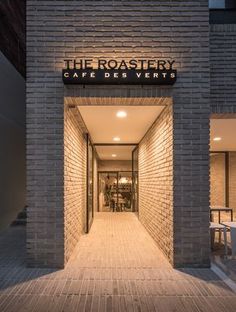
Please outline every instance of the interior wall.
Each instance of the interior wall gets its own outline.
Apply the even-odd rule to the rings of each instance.
[[[139,145],[138,159],[139,167],[139,217],[141,222],[168,258],[172,264],[173,262],[173,125],[172,106],[170,105],[164,110],[143,138]]]
[[[223,153],[215,153],[210,155],[210,205],[213,206],[224,206],[226,205],[225,198],[225,154]]]
[[[132,171],[132,160],[99,160],[98,163],[98,171]]]
[[[65,261],[68,260],[85,228],[86,197],[86,140],[81,126],[78,119],[72,109],[65,107],[64,116],[64,204],[65,208],[64,213],[64,221],[65,227],[64,231],[65,239],[64,245]]]
[[[236,215],[236,152],[230,152],[229,155],[229,207],[232,208],[233,208],[234,214],[234,219]]]

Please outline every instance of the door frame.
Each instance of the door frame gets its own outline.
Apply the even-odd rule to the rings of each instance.
[[[86,133],[86,176],[86,226],[85,233],[89,233],[91,227],[93,222],[94,216],[94,196],[93,192],[94,186],[94,147],[91,139],[88,133]],[[91,145],[92,149],[92,216],[91,221],[90,223],[89,216],[89,173],[90,169],[89,160],[89,145]]]
[[[99,194],[99,178],[100,174],[105,173],[107,173],[116,174],[117,182],[117,205],[119,204],[119,200],[118,196],[119,192],[119,173],[126,172],[127,172],[131,173],[132,179],[132,183],[133,183],[133,171],[131,170],[122,170],[118,171],[112,170],[113,171],[105,170],[101,170],[103,171],[98,171],[97,180],[97,198],[98,208],[98,212],[100,212]],[[131,191],[131,198],[132,200],[133,196],[133,184],[132,184]],[[131,199],[131,202],[132,212],[133,210],[133,204]]]
[[[107,173],[116,174],[117,182],[117,203],[118,201],[118,172],[116,171],[106,171],[102,170],[104,171],[98,171],[97,174],[98,172],[97,179],[97,198],[98,208],[98,212],[100,212],[100,208],[99,195],[100,190],[99,185],[99,180],[100,174],[105,173]]]
[[[138,173],[138,169],[137,172],[137,201],[136,203],[134,198],[135,194],[135,181],[134,172],[135,174],[134,165],[134,153],[138,150],[139,146],[138,145],[133,149],[132,154],[132,211],[137,213],[138,216],[139,214],[139,184]],[[137,207],[137,210],[134,209]]]

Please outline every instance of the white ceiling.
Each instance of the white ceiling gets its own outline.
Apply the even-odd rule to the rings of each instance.
[[[142,138],[152,124],[159,115],[165,106],[77,106],[91,136],[94,143],[114,143],[113,138],[118,136],[121,139],[119,143],[139,143]],[[126,111],[127,117],[122,119],[115,117],[118,110]]]
[[[210,126],[211,124],[211,131],[210,150],[213,151],[236,151],[236,140],[234,136],[235,134],[236,136],[236,119],[211,119]],[[212,139],[216,137],[221,137],[221,141],[216,142]]]
[[[96,150],[100,159],[103,160],[132,160],[132,152],[135,147],[136,146],[96,146]],[[111,155],[116,153],[116,157],[112,157]]]

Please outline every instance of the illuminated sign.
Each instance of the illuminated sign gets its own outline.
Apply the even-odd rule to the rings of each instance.
[[[111,85],[120,84],[134,84],[165,85],[170,85],[174,84],[177,78],[177,71],[173,67],[175,61],[173,60],[135,59],[118,61],[114,59],[107,60],[105,59],[99,59],[95,61],[92,59],[81,59],[79,60],[65,59],[65,69],[63,69],[62,74],[64,84],[113,84]]]

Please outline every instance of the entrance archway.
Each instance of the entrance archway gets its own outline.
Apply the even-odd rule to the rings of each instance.
[[[116,97],[112,98],[84,97],[65,97],[64,129],[65,163],[65,219],[70,221],[66,228],[68,229],[67,235],[68,241],[66,250],[68,259],[83,232],[86,227],[83,223],[88,218],[85,209],[88,198],[83,182],[89,176],[86,172],[86,143],[84,140],[84,134],[88,132],[92,142],[98,145],[109,143],[106,139],[99,141],[97,134],[104,128],[104,114],[106,114],[105,119],[110,126],[107,133],[112,141],[116,132],[111,132],[115,123],[112,119],[114,112],[120,109],[126,109],[130,116],[130,120],[135,119],[130,124],[136,124],[136,131],[142,129],[143,133],[139,131],[139,135],[135,142],[132,138],[133,133],[131,126],[126,129],[124,122],[120,131],[129,132],[131,139],[127,141],[123,135],[122,143],[129,144],[135,144],[139,146],[139,151],[138,155],[139,161],[139,174],[138,178],[139,182],[138,196],[139,208],[139,220],[172,263],[173,255],[173,167],[173,125],[172,102],[172,98],[128,98]],[[125,196],[120,192],[121,199],[124,200]],[[70,228],[77,229],[77,233],[71,231]],[[144,125],[140,124],[142,120],[147,121]],[[74,240],[74,246],[69,242]],[[97,163],[94,168],[98,166]]]

